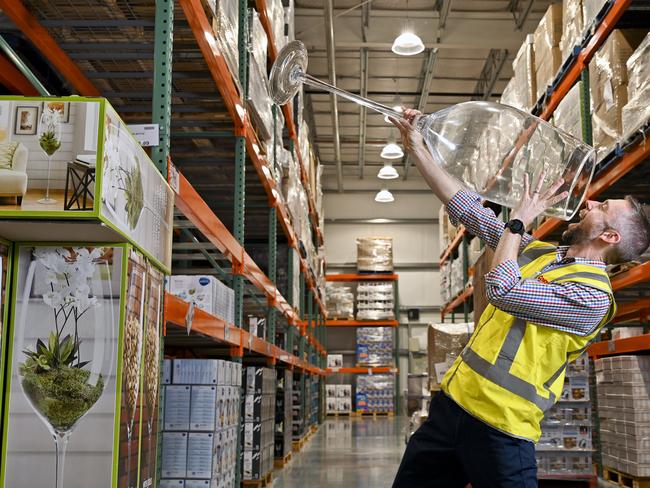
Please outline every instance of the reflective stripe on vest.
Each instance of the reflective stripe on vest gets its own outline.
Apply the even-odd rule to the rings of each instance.
[[[587,272],[575,272],[564,275],[553,280],[554,281],[561,281],[570,280],[573,278],[585,278],[601,282],[605,284],[611,289],[611,284],[609,278],[602,274]],[[552,269],[548,272],[553,271]],[[580,284],[585,284],[584,282]]]
[[[522,267],[530,263],[540,257],[544,255],[549,253],[557,248],[554,246],[540,245],[542,246],[531,247],[523,251],[519,256],[517,260],[519,267]]]

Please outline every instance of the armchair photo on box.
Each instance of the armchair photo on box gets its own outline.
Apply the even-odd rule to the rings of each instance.
[[[27,190],[27,184],[28,180],[27,171],[28,149],[22,143],[14,142],[5,142],[0,144],[0,197],[4,198],[9,197],[15,200],[16,205],[20,205]]]

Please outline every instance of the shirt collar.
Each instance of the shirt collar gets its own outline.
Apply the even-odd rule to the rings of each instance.
[[[586,265],[593,266],[604,269],[607,267],[606,263],[600,260],[594,260],[578,257],[566,257],[566,253],[568,252],[569,246],[558,246],[556,250],[556,263],[563,264],[573,262]]]

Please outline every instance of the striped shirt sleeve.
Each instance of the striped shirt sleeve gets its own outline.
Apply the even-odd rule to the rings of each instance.
[[[456,226],[461,223],[465,226],[469,233],[484,241],[486,245],[495,250],[504,231],[504,222],[496,217],[495,213],[489,208],[484,207],[481,203],[481,198],[476,194],[466,190],[461,190],[447,203],[447,208],[452,224]],[[533,237],[527,233],[523,235],[519,252],[522,252],[528,244],[533,241]]]
[[[497,308],[516,317],[539,325],[582,336],[592,333],[608,312],[610,305],[610,295],[603,291],[577,282],[551,283],[544,283],[536,279],[522,279],[517,262],[509,260],[503,262],[485,275],[486,292],[488,301]]]

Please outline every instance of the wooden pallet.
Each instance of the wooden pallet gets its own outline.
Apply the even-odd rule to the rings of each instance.
[[[300,439],[296,441],[293,441],[292,446],[293,448],[293,452],[299,452],[303,448],[307,441],[309,437],[309,433],[305,435]]]
[[[328,412],[327,415],[329,417],[352,417],[357,416],[357,412],[348,411],[346,412]]]
[[[376,419],[380,417],[386,417],[386,418],[394,416],[394,412],[369,412],[357,411],[355,416],[366,417]]]
[[[316,434],[318,430],[318,426],[314,425],[313,424],[310,428],[312,434]]]
[[[650,478],[646,477],[638,477],[626,474],[614,469],[607,467],[603,467],[603,478],[611,483],[624,488],[650,488]]]
[[[273,471],[271,471],[265,475],[265,476],[258,480],[242,480],[242,488],[264,488],[272,485],[272,481]]]
[[[283,468],[291,461],[292,457],[292,452],[290,452],[281,458],[275,458],[274,461],[274,467],[278,469],[282,469]]]

